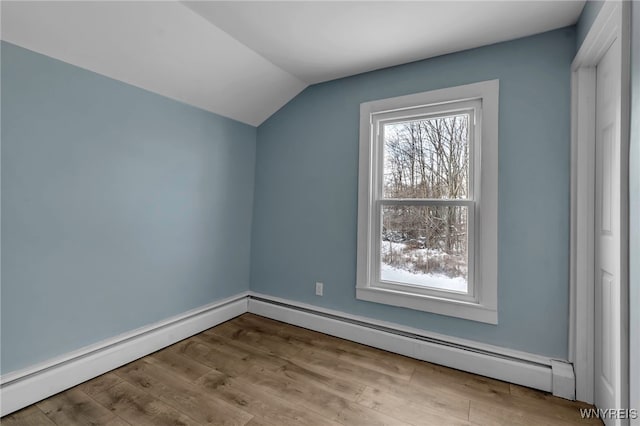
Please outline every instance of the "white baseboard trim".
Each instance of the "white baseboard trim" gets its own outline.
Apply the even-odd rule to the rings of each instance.
[[[571,400],[575,391],[575,381],[571,392],[569,372],[573,373],[572,365],[564,361],[559,363],[555,360],[542,356],[434,333],[323,308],[252,292],[249,299],[249,312],[269,318],[414,358],[540,390],[553,393]]]
[[[553,395],[570,400],[575,400],[576,390],[575,375],[573,365],[566,361],[552,360],[552,378],[553,380],[552,385]]]
[[[485,376],[549,392],[567,399],[575,398],[575,378],[571,364],[565,361],[439,334],[391,323],[252,292],[243,292],[232,297],[209,304],[168,319],[103,341],[25,369],[0,376],[0,416],[4,416],[43,399],[84,382],[247,312],[418,359]]]
[[[26,369],[6,374],[0,377],[0,416],[6,415],[55,394],[182,340],[247,312],[248,306],[248,291],[234,296],[211,303],[176,316],[91,345]]]

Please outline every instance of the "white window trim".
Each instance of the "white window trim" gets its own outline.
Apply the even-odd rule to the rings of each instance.
[[[360,110],[360,144],[358,210],[358,241],[356,298],[369,301],[493,324],[498,324],[497,303],[498,163],[498,114],[499,80],[493,80],[472,84],[362,103]],[[384,288],[374,283],[374,261],[378,250],[374,249],[373,230],[378,222],[378,214],[375,210],[375,186],[373,182],[375,154],[375,135],[371,115],[478,99],[482,102],[480,141],[476,141],[474,148],[481,147],[474,155],[477,168],[479,159],[480,184],[475,188],[480,193],[473,195],[476,201],[475,264],[474,294],[471,300],[450,299],[445,291],[424,292],[418,293],[400,289]]]

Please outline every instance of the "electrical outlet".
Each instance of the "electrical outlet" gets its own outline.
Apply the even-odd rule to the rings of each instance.
[[[321,282],[316,282],[315,285],[315,292],[317,296],[323,296],[323,283]]]

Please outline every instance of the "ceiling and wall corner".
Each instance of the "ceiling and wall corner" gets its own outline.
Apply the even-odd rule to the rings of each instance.
[[[24,2],[2,1],[2,39],[16,45],[206,110],[256,126],[305,88],[306,84],[258,54],[178,2],[87,2],[83,1],[65,2]]]
[[[281,2],[186,2],[164,1],[130,2],[85,1],[71,2],[45,1],[39,2],[2,1],[2,40],[162,95],[257,127],[309,85],[338,78],[522,37],[575,24],[585,1],[453,2],[438,1],[418,2],[311,2],[303,1]]]

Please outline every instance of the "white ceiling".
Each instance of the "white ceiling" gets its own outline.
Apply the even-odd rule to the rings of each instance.
[[[174,99],[253,125],[260,124],[308,85],[350,75],[525,36],[575,24],[585,1],[450,2],[446,1],[377,1],[337,2],[333,1],[181,2],[168,1],[120,2],[83,1],[63,2],[54,1],[32,2],[2,1],[1,36],[3,40]]]
[[[184,2],[192,9],[236,39],[305,82],[311,84],[454,52],[530,35],[575,24],[585,2],[567,1],[398,1],[323,2],[221,1],[217,2]]]

